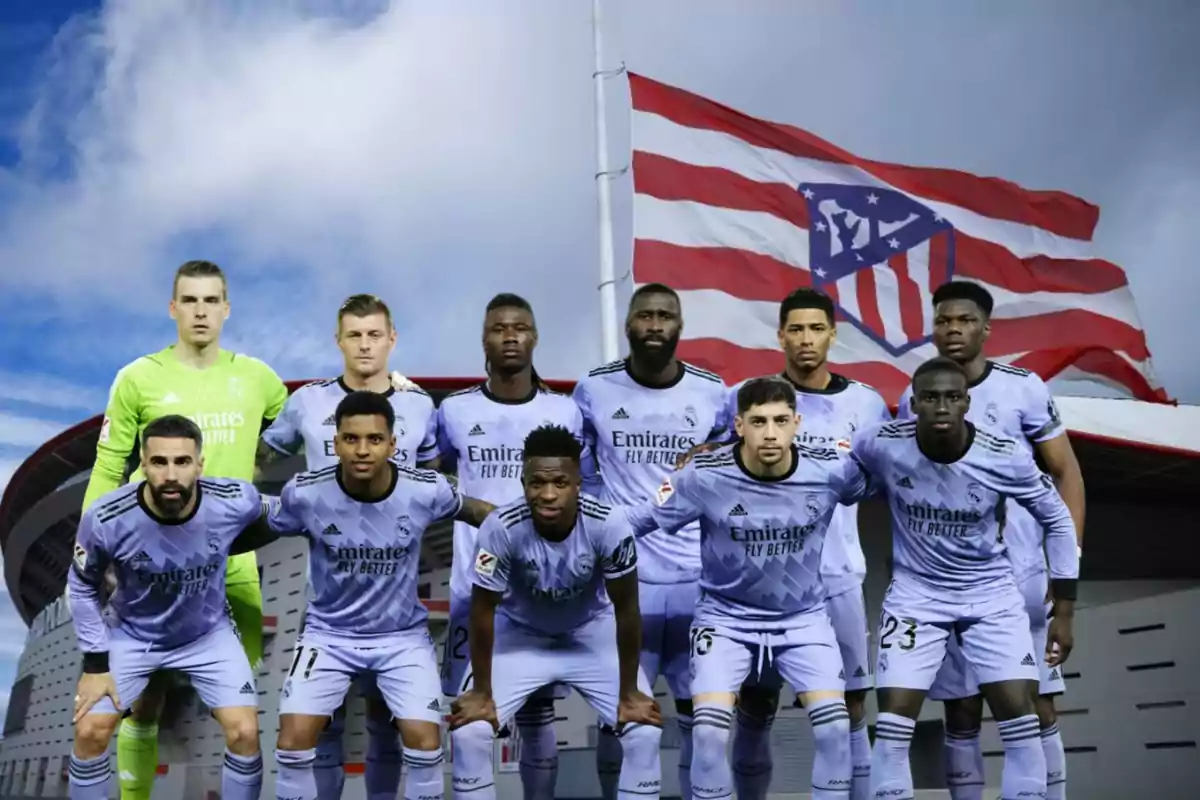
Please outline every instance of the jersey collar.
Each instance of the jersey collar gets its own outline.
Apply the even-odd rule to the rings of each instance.
[[[968,383],[968,389],[975,388],[981,384],[989,377],[992,372],[994,364],[989,360],[985,362],[985,367],[979,378]]]
[[[633,372],[631,366],[631,361],[628,357],[624,359],[624,370],[628,377],[637,385],[641,387],[653,390],[663,390],[672,388],[678,385],[683,379],[686,373],[686,369],[682,361],[675,361],[678,367],[676,376],[665,384],[657,385],[648,384],[638,379]]]
[[[398,469],[395,463],[388,461],[391,472],[391,480],[388,489],[382,496],[375,498],[366,498],[355,494],[348,490],[343,481],[342,470],[340,463],[337,466],[335,470],[336,479],[339,487],[344,494],[354,500],[361,503],[372,504],[382,502],[390,498],[395,490],[398,483]]]
[[[802,386],[793,381],[785,371],[779,374],[779,377],[785,380],[799,393],[818,395],[832,395],[837,394],[845,390],[849,387],[850,383],[848,379],[836,373],[830,372],[830,383],[824,389],[816,389]]]
[[[354,391],[344,382],[344,375],[340,375],[337,379],[337,384],[347,395]],[[381,393],[386,397],[391,397],[395,392],[395,387],[390,386],[385,392]]]
[[[529,394],[522,398],[512,399],[502,398],[494,394],[490,389],[486,381],[479,385],[481,391],[486,398],[493,402],[505,405],[520,405],[528,403],[534,400],[540,391],[540,388],[535,382]]]
[[[916,437],[917,446],[922,455],[931,461],[941,464],[953,464],[963,459],[973,446],[976,435],[976,428],[970,421],[966,422],[968,433],[966,448],[958,455],[948,460],[944,460],[936,457],[926,452],[921,445],[920,438]]]
[[[735,463],[746,476],[755,481],[763,483],[775,483],[787,480],[793,476],[798,467],[799,457],[798,450],[794,444],[791,446],[792,464],[788,471],[782,475],[766,477],[753,474],[747,467],[742,459],[741,448],[743,442],[739,441],[732,449]]]

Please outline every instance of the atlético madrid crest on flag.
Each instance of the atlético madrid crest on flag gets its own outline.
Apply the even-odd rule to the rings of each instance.
[[[844,317],[893,356],[900,355],[929,341],[932,332],[931,299],[933,291],[953,275],[954,231],[949,223],[928,207],[901,192],[875,187],[844,184],[802,183],[798,188],[809,209],[809,264],[814,287],[834,297]]]

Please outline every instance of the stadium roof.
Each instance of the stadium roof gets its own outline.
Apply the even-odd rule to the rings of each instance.
[[[1195,504],[1195,487],[1200,484],[1200,407],[1163,405],[1130,400],[1063,397],[1057,399],[1062,416],[1071,432],[1090,495],[1136,497],[1142,501]],[[5,553],[6,581],[12,599],[28,622],[36,611],[21,601],[20,582],[24,564],[8,563],[9,538],[15,526],[42,500],[92,467],[102,416],[98,415],[65,430],[38,449],[14,473],[0,503],[0,548]],[[25,561],[42,546],[55,550],[42,555],[47,564],[69,564],[71,525],[25,551]],[[480,383],[480,378],[419,378],[414,380],[434,392],[452,391]],[[570,390],[571,382],[550,381],[555,389]],[[287,384],[291,392],[308,381],[292,381]]]

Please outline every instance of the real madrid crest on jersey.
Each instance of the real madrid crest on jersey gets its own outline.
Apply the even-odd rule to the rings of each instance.
[[[406,515],[402,515],[396,519],[395,529],[398,536],[404,538],[411,536],[411,532],[409,526],[411,522],[410,517]]]
[[[698,414],[696,410],[693,406],[689,405],[683,409],[682,417],[688,429],[692,430],[696,429],[698,422]]]
[[[397,414],[395,416],[394,433],[398,438],[403,437],[407,434],[407,425],[404,417]]]

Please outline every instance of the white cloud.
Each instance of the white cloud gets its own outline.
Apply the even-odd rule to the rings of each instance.
[[[10,447],[36,449],[65,429],[67,425],[34,417],[0,412],[0,443]]]
[[[15,402],[33,405],[48,409],[79,412],[83,415],[90,416],[102,410],[105,400],[105,390],[94,387],[87,387],[57,377],[0,370],[0,402]]]

